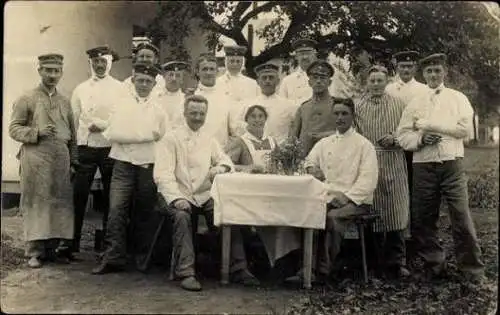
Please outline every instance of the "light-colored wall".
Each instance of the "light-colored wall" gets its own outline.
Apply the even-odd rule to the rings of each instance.
[[[132,24],[129,20],[128,2],[103,2],[69,1],[46,2],[42,1],[11,1],[6,4],[4,12],[4,56],[3,89],[2,172],[2,181],[18,181],[18,163],[15,157],[20,144],[12,140],[8,134],[8,128],[13,102],[26,91],[34,87],[40,82],[36,69],[38,55],[49,52],[59,52],[65,56],[64,74],[58,89],[69,98],[75,86],[89,77],[89,68],[85,51],[90,48],[102,44],[108,44],[122,56],[130,55],[132,40]],[[114,63],[111,74],[119,79],[123,79],[129,75],[131,67],[129,59]],[[46,28],[45,32],[40,30]]]
[[[3,95],[2,166],[2,181],[18,181],[18,162],[15,157],[20,145],[8,136],[8,127],[14,101],[26,91],[36,86],[39,80],[36,68],[38,54],[57,51],[65,56],[64,74],[58,89],[69,98],[76,85],[88,78],[90,71],[85,51],[98,45],[107,44],[122,56],[130,56],[132,48],[132,29],[134,24],[146,26],[156,14],[158,7],[158,1],[10,1],[5,5],[4,16],[4,52]],[[206,51],[203,32],[194,27],[192,36],[186,39],[186,46],[193,60],[202,52]],[[113,64],[111,74],[121,81],[131,75],[131,59],[123,59]]]

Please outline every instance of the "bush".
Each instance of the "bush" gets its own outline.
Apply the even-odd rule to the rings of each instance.
[[[498,207],[499,192],[498,173],[498,165],[495,167],[486,168],[484,171],[476,174],[470,174],[468,182],[469,206],[472,208],[479,208],[494,209]]]

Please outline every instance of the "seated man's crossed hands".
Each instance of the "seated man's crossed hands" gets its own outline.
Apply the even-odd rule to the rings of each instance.
[[[317,166],[311,166],[306,168],[306,172],[311,175],[315,177],[317,179],[321,181],[324,181],[326,178],[322,170]]]
[[[328,203],[335,208],[341,208],[352,202],[344,193],[337,191],[330,191],[328,195],[332,197],[331,201]]]
[[[209,173],[209,178],[212,183],[216,175],[230,172],[231,169],[228,166],[224,165],[217,165],[219,166],[214,166],[210,168]]]
[[[188,200],[184,199],[176,199],[178,200],[174,201],[174,207],[178,210],[185,211],[189,213],[191,213],[191,205]]]
[[[328,203],[334,208],[341,208],[352,202],[345,194],[339,191],[329,191],[328,194],[332,199]],[[306,168],[307,173],[312,175],[317,179],[321,181],[325,181],[325,176],[322,170],[317,166],[311,166]]]

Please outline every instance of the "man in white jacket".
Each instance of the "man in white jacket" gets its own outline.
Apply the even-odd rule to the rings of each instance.
[[[140,43],[135,50],[135,54],[134,63],[140,63],[152,65],[158,65],[160,57],[160,52],[158,48],[154,45],[150,43]],[[155,79],[156,83],[152,90],[151,95],[155,96],[159,94],[165,85],[164,79],[160,72]],[[122,82],[132,93],[135,89],[133,81],[132,83],[133,74]]]
[[[152,237],[150,225],[154,217],[152,213],[156,202],[157,190],[153,180],[153,168],[155,160],[155,143],[162,138],[165,132],[167,119],[164,112],[157,103],[157,98],[150,95],[155,83],[155,78],[160,70],[155,67],[147,64],[135,64],[133,80],[135,88],[134,93],[126,94],[120,100],[120,107],[116,109],[110,119],[109,125],[104,132],[104,136],[113,144],[109,156],[115,160],[110,187],[110,208],[108,229],[105,238],[106,250],[100,265],[93,270],[92,274],[102,274],[122,270],[126,264],[126,253],[127,245],[132,245],[137,265],[142,263]],[[127,225],[130,212],[130,222],[134,225],[134,244],[126,244]],[[132,212],[129,208],[133,204]]]
[[[182,91],[181,87],[183,82],[184,75],[190,64],[180,61],[175,60],[167,62],[162,65],[163,75],[165,82],[165,86],[161,87],[161,91],[158,96],[159,100],[158,99],[159,104],[167,113],[171,127],[174,128],[183,124],[184,120],[183,113],[183,103],[186,96]]]
[[[273,137],[279,144],[287,139],[292,124],[298,107],[291,101],[282,97],[276,93],[278,84],[280,80],[279,75],[279,66],[270,62],[256,66],[254,70],[257,75],[257,81],[260,89],[257,97],[248,98],[243,101],[240,106],[241,110],[238,119],[243,120],[243,116],[247,108],[254,105],[261,105],[266,108],[269,116],[266,123],[265,130],[266,134]]]
[[[217,73],[217,65],[215,55],[210,53],[205,53],[200,55],[195,70],[200,83],[194,93],[196,95],[200,95],[206,98],[211,105],[207,110],[206,119],[203,128],[209,135],[215,138],[223,148],[227,143],[230,136],[236,136],[243,133],[242,124],[237,118],[239,106],[231,106],[232,102],[230,98],[226,95],[224,88],[217,85],[216,75]]]
[[[157,146],[156,153],[156,161],[154,169],[154,177],[160,196],[159,201],[161,206],[168,214],[173,224],[173,246],[171,274],[175,280],[182,280],[180,284],[183,289],[194,291],[201,291],[201,285],[195,277],[195,255],[192,237],[192,226],[193,216],[204,215],[209,228],[214,230],[213,209],[214,203],[210,196],[210,191],[213,180],[216,175],[231,172],[235,168],[229,157],[225,154],[217,141],[203,127],[209,104],[206,98],[198,95],[193,95],[186,98],[184,105],[185,123],[172,133],[167,135]],[[232,233],[231,244],[231,280],[246,285],[259,285],[258,280],[248,271],[241,233],[238,228],[234,227],[235,233]]]
[[[225,94],[229,97],[232,102],[231,106],[233,106],[245,99],[255,97],[259,94],[259,88],[256,81],[242,74],[242,70],[245,62],[245,54],[247,51],[247,47],[235,45],[237,46],[228,46],[224,47],[225,55],[225,62],[226,72],[217,78],[217,86],[224,90]]]
[[[106,229],[109,206],[109,190],[113,165],[113,160],[108,157],[111,148],[111,144],[102,134],[116,101],[124,91],[121,82],[109,74],[113,61],[113,52],[106,46],[100,46],[87,50],[88,60],[91,72],[91,77],[77,86],[72,94],[71,103],[77,130],[77,138],[79,161],[80,165],[74,179],[74,201],[75,213],[74,236],[72,252],[79,252],[80,246],[81,233],[89,192],[97,169],[99,169],[103,186],[103,229]]]

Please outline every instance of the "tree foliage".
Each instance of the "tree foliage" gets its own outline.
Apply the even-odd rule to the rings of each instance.
[[[243,29],[249,22],[265,13],[274,13],[268,24],[255,32],[255,36],[265,40],[265,50],[256,56],[251,56],[251,50],[247,51],[246,66],[251,76],[253,66],[277,57],[289,57],[291,41],[298,36],[308,35],[316,39],[323,53],[332,52],[341,57],[347,56],[353,61],[352,51],[363,49],[370,53],[374,61],[391,66],[391,54],[403,49],[416,49],[425,55],[434,52],[448,53],[449,62],[453,67],[449,79],[451,84],[460,88],[478,104],[478,111],[481,115],[496,109],[500,104],[499,55],[500,51],[499,20],[494,18],[482,2],[466,2],[372,1],[368,2],[346,1],[278,1],[260,2],[255,7],[252,2],[224,1],[187,2],[168,1],[159,3],[158,16],[151,24],[152,33],[168,43],[174,53],[187,54],[183,45],[183,39],[191,34],[196,24],[208,33],[206,45],[209,50],[220,48],[219,36],[223,36],[233,39],[238,45],[249,46]]]

